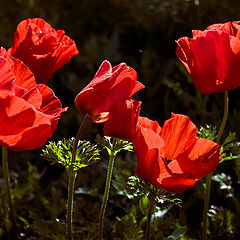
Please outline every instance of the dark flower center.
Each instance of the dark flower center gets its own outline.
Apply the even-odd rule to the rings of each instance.
[[[171,161],[172,160],[168,160],[165,156],[165,160],[167,163],[168,165]]]

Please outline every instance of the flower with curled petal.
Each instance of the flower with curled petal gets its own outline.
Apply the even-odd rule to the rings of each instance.
[[[75,100],[75,104],[77,108],[82,115],[89,114],[92,121],[98,123],[107,121],[109,117],[111,110],[116,103],[129,99],[133,95],[144,87],[144,85],[137,81],[137,74],[134,69],[128,67],[125,63],[121,63],[118,65],[112,68],[110,63],[105,60],[101,65],[98,70],[92,81],[76,96]]]
[[[0,51],[0,126],[0,145],[8,148],[14,151],[19,151],[36,149],[42,146],[50,136],[51,137],[57,126],[57,124],[62,112],[66,112],[67,108],[63,109],[61,103],[54,94],[52,90],[43,84],[36,84],[34,76],[27,66],[20,60],[8,56],[5,49],[1,48]]]
[[[21,21],[18,25],[15,33],[13,46],[8,50],[8,54],[23,61],[30,69],[33,73],[36,79],[37,83],[42,83],[46,84],[47,82],[53,74],[55,72],[64,65],[70,61],[71,57],[78,54],[78,50],[75,43],[72,39],[67,36],[63,30],[56,30],[50,26],[47,22],[40,18],[34,18]]]
[[[209,173],[215,170],[221,159],[219,145],[207,139],[197,138],[197,128],[186,115],[172,114],[171,118],[165,122],[162,128],[158,125],[158,123],[147,118],[139,117],[138,122],[138,132],[133,142],[138,161],[138,165],[135,173],[141,178],[145,179],[156,187],[163,189],[170,192],[179,193],[184,191],[194,186],[195,182]]]
[[[235,21],[233,22],[229,22],[222,24],[214,24],[210,26],[203,31],[197,30],[192,30],[193,38],[183,37],[177,40],[178,47],[176,51],[176,54],[190,74],[194,84],[199,91],[205,94],[210,94],[227,90],[233,90],[240,86],[240,81],[238,76],[240,75],[240,27],[239,22]]]

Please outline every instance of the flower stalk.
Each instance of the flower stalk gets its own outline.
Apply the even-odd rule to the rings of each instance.
[[[16,216],[14,207],[11,195],[10,179],[8,165],[8,153],[7,148],[3,147],[2,148],[2,160],[3,174],[5,186],[6,196],[10,211],[12,228],[12,232],[11,233],[12,239],[18,239],[17,229]]]
[[[105,189],[104,194],[103,200],[100,211],[99,216],[99,240],[102,240],[103,235],[104,219],[105,212],[107,203],[109,196],[110,189],[112,176],[114,164],[115,156],[116,158],[117,151],[114,150],[115,142],[116,144],[116,139],[113,140],[113,145],[112,149],[109,149],[109,162],[107,174]]]
[[[67,217],[66,215],[67,221],[67,239],[69,240],[73,240],[72,231],[72,225],[73,207],[73,203],[74,189],[77,173],[73,168],[73,164],[76,160],[77,149],[78,147],[78,143],[82,135],[83,131],[90,116],[87,113],[84,117],[82,122],[80,126],[73,144],[72,157],[71,164],[70,168],[68,172],[69,180],[68,187],[68,191],[67,210]]]
[[[145,236],[145,240],[149,240],[150,238],[150,232],[151,220],[152,214],[154,207],[154,200],[150,198],[149,199],[149,205],[148,210],[147,223]]]
[[[202,236],[202,240],[207,240],[208,223],[208,219],[207,214],[209,208],[209,204],[211,188],[211,183],[212,173],[211,173],[207,175],[206,184],[206,189],[204,201],[203,220]],[[228,115],[228,93],[226,90],[224,93],[224,112],[222,121],[217,135],[216,142],[218,144],[220,144],[221,137],[225,127]]]

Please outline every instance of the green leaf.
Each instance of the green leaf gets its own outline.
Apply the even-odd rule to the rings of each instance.
[[[233,213],[229,210],[222,207],[217,207],[219,206],[212,205],[210,209],[209,210],[208,215],[212,224],[213,230],[213,232],[217,232],[218,236],[220,236],[224,234],[224,233],[228,233],[229,235],[233,234],[233,231],[232,220],[234,216],[234,213]]]
[[[121,218],[117,217],[116,220],[117,220],[116,224],[114,228],[114,234],[122,238],[118,238],[118,239],[131,240],[140,240],[142,239],[144,235],[143,233],[142,226],[145,222],[146,221],[146,217],[144,217],[144,221],[140,221],[140,223],[138,223],[137,218],[137,210],[135,206],[133,205],[129,213]],[[124,228],[124,232],[123,230]]]
[[[113,150],[116,153],[120,152],[121,150],[130,151],[128,152],[133,152],[133,147],[132,143],[121,139],[109,137],[107,136],[102,137],[99,135],[98,134],[95,141],[100,145],[107,150],[109,155]]]
[[[141,179],[135,176],[130,176],[128,180],[127,188],[130,194],[139,199],[144,198],[147,196],[149,200],[154,202],[154,204],[160,204],[162,208],[166,208],[171,204],[181,206],[182,202],[178,197],[177,199],[176,194],[167,192],[161,189],[157,188],[143,179]]]
[[[235,160],[240,159],[240,143],[237,138],[236,135],[236,133],[229,132],[229,134],[225,139],[222,146],[221,151],[221,155],[222,159],[221,162],[229,160]]]
[[[43,149],[42,152],[41,156],[45,159],[53,163],[59,163],[66,167],[67,171],[70,167],[72,163],[73,167],[73,170],[76,171],[80,169],[81,168],[86,167],[95,163],[100,160],[100,151],[97,146],[97,145],[92,144],[88,141],[83,140],[78,142],[78,146],[76,155],[76,159],[74,163],[70,162],[72,161],[72,155],[73,145],[75,140],[76,139],[73,138],[69,139],[65,139],[62,141],[54,142],[50,141],[48,145],[46,145],[46,149]]]
[[[210,139],[208,140],[214,141],[214,140],[216,137],[217,132],[216,130],[216,126],[212,127],[214,126],[208,125],[206,123],[205,127],[201,126],[197,131],[198,135],[199,138]]]
[[[139,201],[139,208],[144,215],[147,215],[149,203],[148,197],[147,196],[143,196]]]
[[[232,179],[231,179],[230,175],[226,175],[225,173],[219,173],[221,174],[217,174],[212,177],[212,180],[218,182],[220,186],[221,191],[222,190],[226,190],[227,192],[226,198],[227,197],[232,197],[233,195],[232,183]]]

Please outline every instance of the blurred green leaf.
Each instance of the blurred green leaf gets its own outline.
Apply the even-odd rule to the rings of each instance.
[[[206,125],[204,126],[206,127],[201,126],[197,131],[199,139],[200,138],[209,139],[209,140],[214,141],[216,137],[217,132],[216,130],[216,126]]]
[[[117,221],[114,227],[114,235],[118,236],[118,238],[114,238],[114,239],[135,240],[139,240],[143,238],[144,234],[142,227],[144,223],[146,220],[146,218],[140,222],[137,221],[137,211],[135,206],[132,206],[130,212],[121,218],[117,217],[116,219]],[[121,230],[125,229],[124,230],[124,231]]]
[[[236,160],[240,159],[240,143],[237,138],[236,135],[236,133],[229,132],[229,134],[225,139],[223,143],[221,151],[221,155],[222,159],[221,162],[228,160]]]

